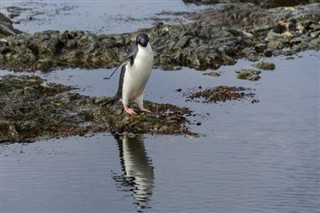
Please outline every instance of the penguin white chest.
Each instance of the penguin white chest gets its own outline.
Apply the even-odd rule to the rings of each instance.
[[[149,44],[145,47],[143,47],[139,46],[138,52],[135,58],[134,57],[134,62],[132,66],[129,62],[126,66],[126,71],[124,77],[122,94],[122,98],[130,100],[134,99],[138,96],[142,94],[146,85],[152,70],[153,62],[153,53],[150,44]]]

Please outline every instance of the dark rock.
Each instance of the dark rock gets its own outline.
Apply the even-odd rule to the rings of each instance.
[[[267,49],[267,45],[263,43],[259,43],[261,44],[257,44],[255,47],[255,51],[258,53],[262,53]]]
[[[193,37],[190,36],[183,36],[183,37],[178,40],[178,41],[174,46],[177,48],[183,49],[185,46],[186,48],[186,46],[191,38]]]
[[[266,8],[285,7],[294,6],[296,5],[307,4],[314,1],[316,2],[319,0],[280,0],[282,1],[276,0],[263,0],[259,1],[255,0],[247,0],[245,2],[249,3],[253,3],[261,6]],[[239,3],[243,2],[245,1],[242,0],[183,0],[183,2],[188,3],[193,3],[197,5],[202,5],[224,3]]]
[[[274,52],[270,49],[268,49],[263,52],[264,56],[268,57],[272,57],[273,53]]]
[[[11,49],[7,47],[0,47],[0,52],[3,56],[4,55],[11,52]]]
[[[251,89],[247,89],[242,87],[238,87],[218,86],[220,87],[202,89],[202,88],[195,89],[191,89],[184,93],[184,96],[186,96],[186,101],[191,101],[200,102],[200,100],[204,103],[214,103],[230,101],[235,100],[243,100],[247,98],[252,98],[256,95],[249,90]]]
[[[12,24],[13,24],[11,20],[1,13],[0,14],[0,38],[2,38],[8,36],[16,35],[21,33],[22,32],[14,28]]]
[[[254,49],[250,48],[245,48],[243,51],[243,53],[247,59],[249,59],[251,61],[257,61],[258,54],[257,53]]]
[[[249,3],[234,2],[234,4],[226,4],[195,13],[183,13],[195,22],[168,26],[162,24],[156,27],[142,30],[149,34],[152,46],[157,54],[155,58],[155,65],[164,69],[173,69],[184,66],[201,70],[216,69],[223,65],[232,65],[240,58],[246,58],[252,61],[256,61],[261,57],[283,54],[293,54],[298,51],[320,48],[316,39],[319,38],[320,4],[316,3],[296,7],[286,10],[280,7],[268,9]],[[116,35],[96,35],[88,32],[78,31],[66,31],[61,33],[51,30],[30,35],[26,34],[9,36],[0,41],[0,68],[22,71],[33,71],[38,69],[48,71],[58,68],[72,67],[89,68],[110,67],[118,65],[127,55],[137,33],[141,31]]]
[[[286,27],[283,25],[279,23],[277,24],[276,25],[273,30],[275,33],[281,34],[285,32],[286,31]]]
[[[312,38],[316,38],[320,36],[320,30],[312,32],[310,34],[311,39]]]
[[[303,42],[303,39],[298,37],[297,37],[295,38],[294,38],[290,40],[290,44],[293,45],[299,44]]]

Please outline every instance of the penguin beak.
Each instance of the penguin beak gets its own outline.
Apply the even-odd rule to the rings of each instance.
[[[139,44],[144,47],[148,46],[147,45],[147,40],[143,39],[140,39]]]

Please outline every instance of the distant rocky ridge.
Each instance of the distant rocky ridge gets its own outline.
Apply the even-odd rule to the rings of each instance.
[[[137,32],[113,35],[98,35],[81,31],[70,31],[60,32],[52,30],[33,34],[25,34],[13,29],[8,20],[4,18],[2,22],[8,29],[1,34],[0,47],[0,68],[18,71],[30,71],[37,70],[48,71],[58,68],[70,67],[91,68],[112,67],[118,65],[125,57],[133,43],[136,34],[141,31],[147,32],[150,36],[152,45],[156,53],[155,65],[165,69],[177,69],[182,66],[198,69],[216,69],[222,65],[230,65],[235,63],[238,58],[245,58],[254,61],[261,57],[283,54],[290,55],[303,50],[320,48],[320,3],[316,3],[286,8],[274,8],[268,9],[249,3],[238,3],[236,4],[225,4],[220,7],[205,10],[200,13],[185,13],[184,16],[188,17],[193,23],[174,25],[165,25],[161,23],[151,29],[142,29]]]
[[[286,7],[300,5],[314,3],[319,3],[320,1],[318,0],[272,0],[183,0],[183,2],[187,3],[191,3],[199,5],[205,4],[207,5],[211,4],[226,3],[253,3],[258,5],[262,7],[268,8],[279,7]]]

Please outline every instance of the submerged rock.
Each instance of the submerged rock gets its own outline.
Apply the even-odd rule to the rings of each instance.
[[[275,64],[271,62],[262,61],[258,62],[251,65],[253,66],[260,69],[265,70],[274,70],[275,68]]]
[[[221,75],[219,73],[212,71],[214,72],[211,72],[203,74],[204,75],[210,76],[213,77],[218,77]]]
[[[100,106],[109,99],[105,97],[90,97],[68,92],[74,88],[57,84],[44,82],[41,78],[34,76],[16,76],[8,75],[0,79],[0,142],[32,141],[38,138],[48,138],[72,135],[84,135],[91,132],[105,131],[116,132],[121,132],[125,131],[135,133],[166,134],[192,134],[186,126],[188,122],[187,116],[193,112],[186,108],[182,108],[169,104],[159,104],[145,101],[145,106],[150,109],[153,113],[142,113],[138,115],[131,116],[122,111],[122,104],[109,105],[104,107]]]
[[[260,75],[261,71],[249,69],[240,69],[235,71],[237,74],[237,78],[240,79],[254,81],[256,81],[260,79],[259,73]]]

